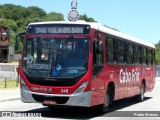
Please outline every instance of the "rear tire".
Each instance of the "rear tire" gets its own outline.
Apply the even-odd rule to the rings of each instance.
[[[139,95],[137,97],[138,102],[143,102],[144,100],[145,87],[145,85],[146,84],[142,83],[141,91]]]

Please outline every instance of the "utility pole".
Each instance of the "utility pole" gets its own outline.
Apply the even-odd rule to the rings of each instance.
[[[71,9],[69,13],[68,14],[68,20],[71,21],[77,21],[79,19],[80,15],[77,10],[77,0],[72,0],[71,5]]]

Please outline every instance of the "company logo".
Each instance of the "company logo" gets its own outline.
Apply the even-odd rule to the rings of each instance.
[[[39,91],[46,92],[47,90],[47,88],[41,87],[31,87],[31,90],[35,91]]]
[[[138,70],[136,69],[132,69],[130,73],[127,69],[126,67],[126,70],[120,69],[119,78],[120,83],[127,83],[137,81],[141,80],[140,79],[140,75]]]
[[[48,92],[48,93],[52,93],[53,92],[51,87],[50,89],[49,87]]]
[[[31,87],[31,90],[36,91],[44,92],[53,93],[53,89],[51,88],[39,87],[33,87],[35,86]]]

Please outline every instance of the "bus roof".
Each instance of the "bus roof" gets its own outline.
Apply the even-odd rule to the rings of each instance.
[[[103,24],[92,22],[88,22],[81,20],[79,20],[75,22],[67,21],[56,21],[40,22],[31,23],[28,25],[33,25],[48,24],[79,24],[90,25],[91,27],[92,28],[93,28],[102,32],[106,33],[110,35],[114,35],[113,36],[128,40],[132,42],[140,44],[146,46],[153,48],[155,48],[155,45],[140,39],[132,36],[130,35],[128,35],[119,31],[113,29],[102,25]]]

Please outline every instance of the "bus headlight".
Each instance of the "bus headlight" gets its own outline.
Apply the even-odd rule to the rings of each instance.
[[[22,78],[20,78],[21,84],[23,90],[28,92],[29,91],[30,91],[25,82]]]
[[[88,81],[86,81],[82,83],[81,86],[72,94],[77,95],[82,94],[86,87],[87,87],[88,83]]]

